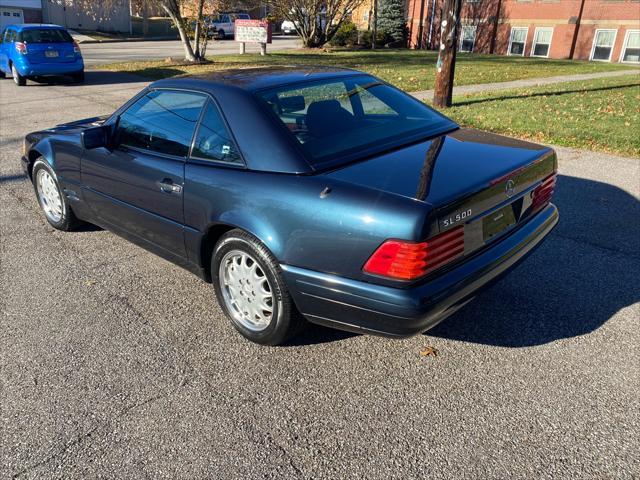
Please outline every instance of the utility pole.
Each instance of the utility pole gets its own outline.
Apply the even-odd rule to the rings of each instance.
[[[445,0],[441,21],[441,30],[438,61],[436,67],[437,71],[435,80],[434,105],[440,108],[452,106],[452,95],[454,79],[456,54],[457,49],[458,25],[460,17],[462,0]]]
[[[585,2],[585,0],[581,0],[578,16],[575,19],[575,26],[569,55],[569,59],[573,59],[574,57],[577,40],[582,19]],[[571,24],[571,18],[570,21]]]
[[[372,50],[376,48],[377,26],[378,1],[379,0],[373,0],[372,21],[372,29],[371,44],[371,48]]]

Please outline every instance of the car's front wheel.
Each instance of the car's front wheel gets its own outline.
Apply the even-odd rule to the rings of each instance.
[[[44,160],[40,159],[33,164],[32,177],[38,200],[47,220],[50,225],[59,230],[67,231],[71,230],[77,226],[79,222],[67,202],[58,183],[56,175],[48,164]]]
[[[215,291],[218,301],[236,329],[248,339],[259,344],[272,345],[281,344],[296,334],[304,324],[304,320],[295,307],[283,278],[279,264],[267,248],[251,235],[241,230],[233,230],[223,235],[213,250],[211,269]]]

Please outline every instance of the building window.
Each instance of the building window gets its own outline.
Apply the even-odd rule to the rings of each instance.
[[[613,48],[615,41],[617,30],[610,29],[612,30],[597,29],[595,32],[593,46],[590,58],[591,60],[604,61],[610,61]]]
[[[473,52],[474,45],[477,27],[472,25],[462,26],[461,32],[461,36],[460,45],[459,51],[464,52]]]
[[[532,49],[531,56],[548,57],[550,48],[553,31],[553,28],[549,27],[537,27],[535,32]]]
[[[528,27],[512,27],[511,32],[508,51],[508,55],[515,55],[524,56],[525,47],[528,31]]]
[[[640,30],[628,30],[626,33],[620,60],[621,62],[630,63],[640,63]]]

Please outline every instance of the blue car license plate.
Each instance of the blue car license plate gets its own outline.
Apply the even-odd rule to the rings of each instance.
[[[45,56],[48,58],[56,58],[59,56],[59,52],[57,51],[52,50],[50,51],[45,51]]]

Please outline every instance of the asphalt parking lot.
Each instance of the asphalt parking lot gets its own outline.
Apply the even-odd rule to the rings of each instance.
[[[560,172],[556,201],[562,221],[546,242],[520,267],[428,334],[402,340],[353,335],[313,326],[289,346],[271,348],[252,345],[235,332],[214,302],[212,288],[192,275],[106,231],[88,228],[71,234],[52,230],[40,213],[32,189],[19,168],[21,139],[27,132],[63,122],[110,112],[144,86],[133,77],[88,71],[86,85],[36,85],[18,88],[9,79],[0,81],[0,477],[35,478],[569,478],[636,478],[640,469],[640,161],[559,148]],[[419,356],[426,345],[436,348],[438,356]]]

